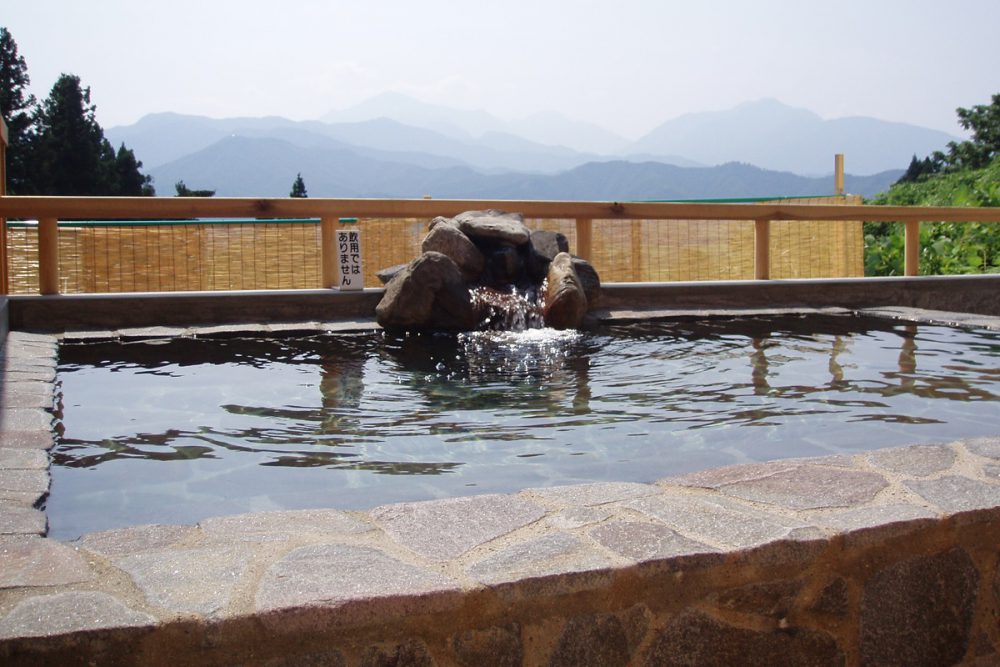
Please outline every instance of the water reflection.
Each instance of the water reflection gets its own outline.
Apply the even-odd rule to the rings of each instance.
[[[646,438],[649,457],[656,458],[663,440],[702,442],[687,433],[743,426],[782,428],[786,439],[803,428],[814,436],[827,422],[838,431],[851,422],[909,425],[943,424],[969,412],[957,405],[996,401],[1000,347],[994,334],[845,318],[650,323],[611,327],[587,333],[530,330],[516,334],[492,331],[455,335],[377,333],[280,339],[174,339],[153,344],[65,346],[60,374],[65,390],[64,436],[54,458],[59,466],[91,468],[113,461],[142,460],[177,461],[218,459],[237,454],[253,455],[255,466],[355,470],[390,475],[436,475],[455,473],[472,460],[557,459],[565,451],[574,455],[624,451],[623,436]]]

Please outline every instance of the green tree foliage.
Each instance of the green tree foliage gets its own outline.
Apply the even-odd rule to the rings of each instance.
[[[929,156],[920,161],[914,154],[905,173],[900,178],[896,183],[902,183],[917,182],[924,179],[938,171],[936,164]]]
[[[964,129],[972,131],[972,139],[961,142],[948,142],[948,153],[936,152],[933,157],[935,161],[941,163],[944,171],[956,171],[964,169],[978,169],[986,167],[1000,154],[1000,93],[992,95],[990,105],[977,105],[968,109],[960,108],[956,111],[960,124]]]
[[[175,183],[176,196],[181,197],[211,197],[215,195],[215,190],[199,189],[190,189],[182,180]]]
[[[25,59],[19,55],[16,43],[7,29],[0,26],[0,113],[7,124],[9,144],[7,155],[7,166],[8,186],[11,194],[25,193],[31,190],[28,172],[28,157],[30,134],[32,123],[32,112],[37,103],[34,96],[26,93],[26,89],[30,82]]]
[[[64,195],[110,194],[111,166],[114,162],[114,153],[95,118],[95,107],[91,104],[89,88],[83,90],[78,77],[64,74],[59,77],[49,96],[35,113],[36,135],[33,140],[32,163],[33,179],[39,194]]]
[[[140,173],[141,162],[137,161],[132,151],[122,146],[116,154],[95,118],[96,107],[91,103],[90,88],[82,88],[79,76],[62,74],[34,115],[35,130],[30,148],[32,190],[38,194],[53,195],[152,195],[151,178]]]
[[[937,152],[921,161],[914,156],[904,176],[885,193],[879,195],[870,203],[885,205],[942,206],[1000,206],[1000,94],[994,94],[990,104],[957,109],[960,125],[972,133],[971,139],[961,142],[949,142],[947,153]],[[972,223],[921,223],[920,228],[920,273],[927,275],[1000,272],[1000,225]],[[904,225],[888,222],[877,222],[864,224],[865,275],[902,275],[904,268]]]
[[[308,197],[304,181],[300,173],[298,173],[293,185],[289,196],[293,198],[306,198]]]
[[[123,143],[119,148],[115,157],[115,166],[117,189],[116,194],[124,196],[151,196],[155,194],[151,181],[151,177],[143,174],[139,171],[142,166],[142,162],[137,160],[132,150],[127,148]]]
[[[10,138],[7,159],[9,191],[13,194],[73,195],[154,195],[151,177],[141,174],[142,163],[124,145],[116,152],[105,138],[103,130],[97,122],[89,88],[83,88],[78,76],[61,74],[47,98],[40,104],[24,91],[30,82],[24,58],[18,54],[17,45],[7,29],[0,26],[0,110],[7,124]]]
[[[988,223],[946,223],[922,223],[920,230],[921,251],[920,262],[921,273],[927,275],[1000,272],[1000,225]],[[985,167],[937,174],[915,182],[899,182],[887,192],[879,195],[870,203],[886,205],[953,206],[1000,206],[1000,155]],[[886,222],[865,223],[865,275],[902,275],[904,260],[904,233],[902,224]]]

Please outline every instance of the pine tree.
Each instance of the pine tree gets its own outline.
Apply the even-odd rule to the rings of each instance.
[[[31,171],[34,189],[38,194],[59,195],[130,195],[153,194],[150,178],[139,173],[141,163],[136,160],[132,151],[123,146],[116,154],[95,117],[96,107],[91,103],[90,88],[82,88],[79,77],[62,73],[53,87],[48,97],[36,111],[34,117],[36,130],[31,142]]]
[[[298,173],[293,185],[289,196],[293,198],[307,198],[308,196],[304,182],[300,172]]]
[[[117,188],[116,194],[124,196],[151,196],[155,194],[151,177],[143,174],[139,171],[143,162],[136,160],[133,150],[127,149],[123,142],[115,157],[115,165]]]
[[[36,99],[25,91],[30,82],[25,59],[19,55],[16,43],[7,29],[0,26],[0,112],[8,127],[7,177],[10,194],[34,194],[28,169],[33,110],[36,105]]]
[[[918,182],[939,171],[940,167],[940,163],[933,161],[930,157],[926,157],[922,160],[918,159],[914,154],[906,171],[896,183]]]

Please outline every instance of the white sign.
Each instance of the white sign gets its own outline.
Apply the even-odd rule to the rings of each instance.
[[[337,229],[336,238],[338,265],[338,289],[346,291],[363,289],[363,279],[360,234],[360,229]]]

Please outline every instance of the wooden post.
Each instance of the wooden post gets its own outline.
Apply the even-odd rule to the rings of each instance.
[[[333,288],[338,285],[336,247],[335,237],[338,221],[337,217],[322,216],[321,221],[321,279],[323,288]]]
[[[766,219],[759,219],[755,221],[754,236],[754,240],[755,260],[754,265],[755,279],[760,280],[766,280],[770,279],[770,220]]]
[[[919,276],[919,271],[920,239],[919,240],[920,225],[920,221],[906,221],[905,225],[904,248],[904,275],[909,276]]]
[[[835,154],[835,195],[841,195],[845,194],[844,173],[844,154]]]
[[[7,240],[7,226],[5,218],[0,217],[0,295],[7,295],[9,291],[9,284]],[[7,169],[6,164],[6,151],[9,140],[8,128],[2,117],[0,117],[0,197],[5,196],[6,192]]]
[[[586,218],[578,218],[576,221],[576,255],[581,258],[590,262],[592,261],[592,233],[593,223],[592,219]]]
[[[56,218],[39,218],[38,228],[39,293],[43,295],[59,294],[59,256],[58,233],[58,222]]]

